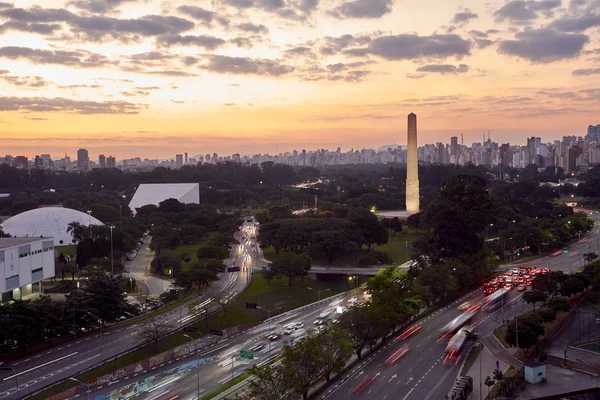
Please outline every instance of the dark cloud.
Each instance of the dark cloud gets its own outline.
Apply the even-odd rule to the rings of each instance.
[[[0,79],[12,85],[33,88],[39,88],[49,86],[52,82],[47,81],[43,78],[39,76],[22,76],[8,75],[10,71],[4,70],[0,70]]]
[[[92,114],[138,114],[143,105],[122,101],[114,101],[100,102],[85,100],[74,100],[63,98],[57,98],[35,97],[31,98],[23,97],[8,97],[0,96],[0,111],[20,111],[43,112],[67,112],[75,114],[91,115]]]
[[[79,68],[98,68],[116,64],[103,55],[82,50],[65,51],[61,50],[43,50],[24,47],[8,46],[0,48],[0,57],[12,59],[24,59],[34,64],[53,64],[69,66]]]
[[[152,37],[169,34],[177,34],[195,28],[194,23],[185,19],[172,16],[148,15],[133,19],[123,19],[92,15],[81,16],[64,9],[45,9],[35,6],[28,9],[16,8],[1,10],[0,15],[15,21],[30,23],[53,23],[60,22],[64,23],[70,28],[70,32],[78,38],[93,41],[98,41],[107,38],[123,41],[137,40],[141,37]]]
[[[347,34],[337,37],[325,37],[323,40],[324,46],[319,49],[320,53],[324,55],[334,55],[350,47],[361,46],[367,45],[372,41],[372,37],[368,35],[356,35]]]
[[[393,4],[393,0],[354,0],[350,1],[346,1],[340,5],[331,10],[327,11],[327,14],[337,19],[366,18],[379,18],[391,12]]]
[[[228,41],[231,43],[241,48],[252,48],[254,45],[251,39],[250,38],[242,37],[237,37]]]
[[[582,76],[599,75],[600,73],[600,68],[595,68],[597,69],[579,69],[572,71],[572,75],[575,76]]]
[[[182,45],[185,46],[194,46],[202,48],[209,50],[213,50],[224,45],[226,41],[220,38],[215,37],[211,36],[203,35],[196,36],[192,35],[180,36],[182,35],[168,35],[159,37],[157,41],[159,45],[164,46]]]
[[[477,30],[470,30],[469,33],[472,36],[478,38],[486,38],[488,37],[488,33]]]
[[[477,48],[483,49],[488,47],[492,45],[494,42],[488,39],[476,39],[475,38],[474,43]]]
[[[113,10],[122,4],[129,2],[135,1],[137,0],[75,0],[67,3],[67,5],[73,6],[82,10],[94,13],[107,13]]]
[[[590,28],[596,27],[600,27],[600,14],[596,15],[590,14],[588,15],[579,16],[571,17],[567,16],[554,20],[549,26],[563,32],[583,32]]]
[[[46,35],[51,34],[62,29],[61,25],[57,24],[31,23],[24,22],[20,21],[8,21],[0,26],[0,33],[11,30],[14,31],[19,31],[39,34],[42,35]]]
[[[466,8],[461,11],[455,14],[454,17],[452,21],[454,24],[461,25],[467,24],[471,19],[475,19],[479,17],[478,15],[467,8]]]
[[[220,55],[206,55],[205,57],[208,62],[200,67],[211,72],[219,73],[232,74],[258,75],[281,76],[293,72],[295,68],[291,66],[280,63],[276,61],[265,59],[257,59],[242,57],[232,57]]]
[[[368,62],[358,61],[360,62],[345,63],[341,63],[331,64],[327,65],[327,69],[332,72],[335,73],[343,71],[346,71],[350,69],[362,67],[366,65],[372,64],[376,64],[375,63],[374,61],[366,61]]]
[[[309,58],[314,59],[318,56],[313,52],[311,48],[302,46],[299,47],[297,47],[287,50],[284,51],[285,56],[294,58],[295,57],[305,57]]]
[[[246,32],[257,33],[267,34],[269,33],[269,29],[264,25],[260,24],[247,23],[243,23],[235,26],[236,29]]]
[[[470,54],[471,42],[462,38],[456,34],[442,35],[436,34],[429,36],[420,36],[413,34],[403,34],[399,35],[385,36],[373,39],[367,48],[347,50],[344,53],[349,55],[360,56],[371,54],[390,60],[418,59],[423,58],[442,59],[450,57],[462,57]]]
[[[418,68],[416,70],[417,73],[433,73],[448,74],[452,74],[465,73],[469,71],[469,67],[465,64],[461,64],[458,66],[447,64],[428,64],[430,65],[425,65]]]
[[[177,7],[177,11],[189,16],[196,20],[201,22],[204,26],[211,26],[213,22],[217,22],[224,26],[228,26],[230,22],[229,18],[221,16],[215,12],[205,9],[201,7],[184,5]]]
[[[505,40],[501,41],[497,51],[503,54],[511,55],[526,59],[536,63],[547,63],[558,60],[573,58],[578,56],[585,45],[589,42],[589,38],[582,34],[576,34],[562,33],[550,28],[543,28],[539,29],[531,29],[515,34],[516,40]]]
[[[493,13],[497,21],[502,21],[507,20],[512,23],[517,24],[526,24],[536,19],[540,16],[540,13],[547,17],[552,17],[554,9],[555,9],[561,6],[561,0],[542,0],[538,1],[530,0],[511,0]]]
[[[284,19],[293,20],[297,22],[305,22],[310,19],[315,10],[318,8],[319,0],[224,0],[224,3],[232,7],[239,9],[244,9],[255,8],[270,13],[272,13]]]
[[[3,2],[0,2],[0,10],[3,9],[12,8],[15,6],[11,3]]]

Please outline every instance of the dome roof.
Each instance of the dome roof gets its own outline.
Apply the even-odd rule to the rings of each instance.
[[[50,237],[54,238],[54,246],[68,245],[73,243],[73,238],[70,232],[67,232],[68,225],[73,222],[77,222],[83,225],[105,225],[101,221],[85,213],[73,209],[58,207],[44,207],[23,212],[6,220],[2,225],[4,232],[16,237]]]

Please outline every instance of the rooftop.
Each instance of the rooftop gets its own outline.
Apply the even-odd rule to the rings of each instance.
[[[11,237],[9,238],[0,238],[0,249],[31,243],[46,239],[46,240],[50,238],[44,238],[22,237]],[[52,240],[51,237],[50,240]]]

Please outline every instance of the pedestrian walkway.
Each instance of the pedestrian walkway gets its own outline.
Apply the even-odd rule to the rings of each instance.
[[[473,391],[470,396],[471,399],[484,399],[491,388],[485,385],[485,380],[488,376],[493,380],[494,371],[497,369],[505,373],[508,369],[510,365],[495,356],[484,344],[483,350],[465,374],[473,379]]]

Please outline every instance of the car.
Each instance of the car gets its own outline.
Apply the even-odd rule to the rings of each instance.
[[[513,274],[518,274],[519,272],[519,268],[513,268],[512,270]]]
[[[347,303],[354,304],[358,301],[358,298],[355,296],[351,298],[347,301],[349,302]]]
[[[511,290],[513,286],[511,285],[513,284],[506,284],[504,287],[504,289],[509,290]]]
[[[274,341],[278,340],[281,336],[281,332],[273,332],[267,336],[268,339],[272,341]]]
[[[468,309],[471,305],[468,301],[459,305],[458,308],[460,310],[464,310]],[[490,291],[486,289],[484,292]]]
[[[517,289],[519,291],[523,291],[525,290],[525,286],[522,284],[518,286]]]
[[[297,323],[293,323],[293,325],[292,325],[295,330],[305,327],[303,326],[305,325],[301,322],[295,322]]]
[[[293,327],[289,327],[285,329],[284,332],[285,335],[292,335],[290,334],[296,330]]]

